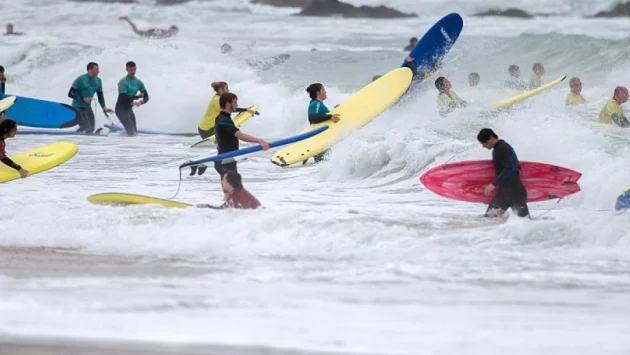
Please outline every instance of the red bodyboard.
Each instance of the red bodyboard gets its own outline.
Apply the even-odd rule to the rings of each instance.
[[[498,188],[488,197],[483,194],[484,188],[497,177],[491,160],[476,160],[474,161],[465,161],[439,165],[422,174],[420,180],[430,191],[447,198],[466,202],[489,203],[496,193]],[[582,174],[576,171],[562,167],[543,163],[520,161],[520,173],[521,179],[527,191],[527,202],[537,202],[564,197],[580,191],[580,187],[577,182]]]

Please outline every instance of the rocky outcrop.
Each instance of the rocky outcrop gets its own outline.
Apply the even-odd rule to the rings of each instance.
[[[268,5],[272,6],[281,7],[291,7],[302,8],[309,4],[310,4],[311,0],[251,0],[251,3],[256,4]]]
[[[190,0],[156,0],[156,5],[173,5],[182,4],[187,2]]]
[[[601,17],[605,18],[624,17],[630,17],[630,2],[626,2],[617,5],[612,9],[608,11],[601,11],[597,13],[593,16],[591,17]]]
[[[383,6],[374,7],[368,6],[362,6],[358,7],[335,0],[312,0],[309,4],[304,7],[301,12],[296,15],[301,16],[318,16],[322,17],[335,16],[340,16],[346,18],[400,18],[417,17],[417,15],[404,13],[394,9]]]
[[[496,16],[516,18],[525,18],[529,19],[534,17],[534,15],[522,10],[514,8],[510,8],[505,10],[495,9],[491,9],[484,12],[474,14],[473,16]]]
[[[90,2],[110,3],[132,4],[134,4],[138,2],[135,0],[72,0],[70,1],[83,3]]]

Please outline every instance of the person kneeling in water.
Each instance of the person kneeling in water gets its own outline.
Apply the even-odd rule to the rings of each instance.
[[[197,204],[196,207],[201,208],[223,209],[227,208],[250,209],[255,209],[261,206],[260,202],[243,187],[241,175],[237,171],[228,170],[223,176],[221,182],[225,196],[224,203],[220,206],[214,206],[206,204]]]
[[[0,122],[0,161],[6,165],[18,171],[21,177],[21,178],[25,178],[29,172],[16,163],[6,155],[5,148],[5,139],[15,137],[17,130],[17,125],[16,121],[9,119],[5,119]]]

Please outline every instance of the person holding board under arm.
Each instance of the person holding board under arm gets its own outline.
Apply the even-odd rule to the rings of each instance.
[[[61,128],[65,128],[74,126],[78,124],[79,128],[77,132],[93,133],[95,128],[95,118],[94,113],[91,107],[92,100],[95,93],[97,94],[98,100],[105,114],[115,112],[106,107],[102,86],[102,80],[97,77],[99,73],[99,67],[97,63],[91,62],[87,66],[87,73],[80,76],[74,81],[68,93],[68,97],[73,99],[72,104],[80,113],[77,118]]]
[[[219,99],[219,104],[222,110],[216,118],[214,127],[217,144],[217,154],[221,154],[231,152],[239,149],[239,140],[260,144],[264,152],[270,148],[269,143],[261,139],[244,133],[237,128],[232,120],[230,114],[236,111],[238,104],[236,95],[232,93],[226,92],[221,95]],[[227,162],[223,160],[221,161],[215,161],[214,165],[215,169],[219,174],[222,179],[227,170],[237,171],[237,165],[236,161]],[[198,171],[200,176],[206,171],[207,167],[203,166],[198,167],[194,166],[191,169],[191,177]]]
[[[25,178],[29,172],[13,161],[6,155],[5,140],[8,138],[12,138],[16,136],[17,130],[17,123],[9,118],[4,120],[0,121],[0,161],[6,165],[18,171],[21,177],[21,178]]]
[[[484,148],[493,150],[492,155],[492,160],[496,174],[496,178],[492,183],[487,185],[484,190],[484,195],[489,196],[495,188],[499,188],[497,193],[490,203],[485,214],[486,217],[501,217],[509,207],[516,211],[519,217],[529,217],[529,211],[526,203],[527,199],[527,192],[525,187],[520,178],[520,166],[518,158],[513,148],[506,142],[498,137],[492,129],[484,128],[480,130],[477,138]]]
[[[325,105],[323,101],[327,99],[327,93],[324,87],[321,83],[315,83],[308,86],[306,90],[309,94],[311,100],[308,107],[308,119],[310,124],[318,124],[329,120],[336,124],[340,119],[340,114],[329,114],[330,110]],[[329,150],[326,150],[312,157],[316,163],[322,161]],[[301,163],[306,164],[308,158]],[[335,105],[336,109],[339,105]]]
[[[133,111],[133,107],[138,107],[149,101],[149,95],[142,81],[135,76],[136,72],[136,64],[132,61],[128,61],[126,65],[127,76],[123,77],[118,83],[118,90],[119,94],[115,108],[115,113],[121,123],[124,127],[128,136],[135,136],[137,133],[136,117]],[[134,101],[140,99],[141,97],[143,101]]]

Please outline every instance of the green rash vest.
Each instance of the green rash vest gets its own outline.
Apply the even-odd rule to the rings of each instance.
[[[117,105],[116,106],[122,105],[130,107],[133,101],[140,97],[137,96],[138,92],[144,93],[143,100],[142,102],[145,103],[149,100],[149,96],[147,91],[142,81],[136,77],[131,77],[128,75],[121,79],[118,83],[118,93],[119,93]]]
[[[84,102],[82,98],[89,97],[93,97],[95,93],[97,94],[99,103],[102,108],[106,107],[104,96],[103,97],[102,83],[101,79],[97,77],[92,77],[88,74],[83,74],[74,81],[68,94],[73,100],[72,102],[72,106],[78,108],[90,108],[91,104]]]

